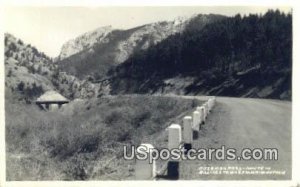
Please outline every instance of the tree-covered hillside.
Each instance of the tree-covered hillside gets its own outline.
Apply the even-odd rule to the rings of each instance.
[[[65,72],[61,72],[53,60],[37,49],[29,44],[28,44],[8,33],[6,33],[4,39],[4,52],[5,74],[5,80],[6,94],[13,95],[19,100],[23,100],[30,103],[45,92],[49,90],[55,90],[70,99],[79,98],[89,98],[98,96],[98,94],[104,94],[106,90],[105,86],[98,84],[93,84],[88,80],[80,80],[76,77]]]
[[[57,63],[60,69],[79,78],[84,78],[87,76],[91,76],[96,79],[99,80],[106,78],[106,74],[108,70],[124,62],[133,54],[141,50],[145,50],[150,46],[155,45],[169,36],[183,31],[187,24],[191,26],[196,22],[197,29],[202,28],[204,25],[221,19],[225,16],[210,14],[212,15],[199,15],[188,19],[169,21],[164,21],[152,23],[125,30],[113,29],[110,28],[107,33],[96,37],[94,33],[98,33],[98,30],[86,33],[66,43],[62,49],[62,54],[70,53],[73,54],[64,58],[60,57]],[[100,33],[103,32],[100,27]],[[87,46],[83,45],[88,42]]]
[[[112,79],[112,93],[166,93],[171,92],[187,94],[203,94],[231,96],[291,99],[291,93],[292,45],[292,18],[291,14],[284,14],[277,10],[275,11],[271,10],[263,15],[255,15],[251,14],[247,16],[238,15],[222,19],[218,21],[205,25],[204,28],[197,26],[197,21],[192,22],[188,25],[183,33],[178,33],[169,37],[156,45],[153,45],[146,50],[140,51],[131,56],[127,61],[111,71]]]

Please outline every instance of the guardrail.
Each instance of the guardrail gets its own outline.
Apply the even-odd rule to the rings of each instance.
[[[199,132],[201,129],[201,125],[205,123],[208,115],[212,110],[215,105],[216,97],[211,97],[201,106],[196,107],[196,110],[192,114],[192,116],[185,116],[183,119],[183,128],[178,124],[172,124],[167,128],[168,132],[168,149],[170,150],[175,148],[179,148],[183,145],[186,150],[186,152],[193,147],[193,140],[198,139],[199,137]],[[151,163],[147,160],[137,160],[135,167],[135,173],[136,179],[141,180],[145,180],[154,179],[162,175],[167,172],[166,178],[175,180],[179,178],[179,160],[168,160],[166,164],[161,167],[160,170],[157,169],[155,160]],[[140,145],[146,147],[147,154],[152,154],[151,149],[155,148],[152,144],[144,143]]]

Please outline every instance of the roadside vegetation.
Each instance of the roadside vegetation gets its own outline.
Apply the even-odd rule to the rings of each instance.
[[[197,105],[199,101],[169,97],[134,95],[136,96],[121,96],[101,98],[89,100],[75,100],[67,106],[56,112],[47,112],[39,110],[35,105],[22,104],[11,96],[11,94],[6,94],[6,138],[7,180],[100,180],[130,179],[134,177],[134,162],[124,162],[123,157],[123,145],[138,145],[142,142],[149,142],[154,144],[161,133],[165,133],[164,129],[172,122],[176,121],[181,114],[188,112]]]

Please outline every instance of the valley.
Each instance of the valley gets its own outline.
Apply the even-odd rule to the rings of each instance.
[[[6,171],[8,181],[33,180],[135,180],[135,162],[126,162],[122,157],[123,146],[136,145],[143,143],[150,143],[159,148],[165,148],[168,142],[166,128],[173,123],[181,124],[184,116],[189,115],[210,96],[216,96],[217,104],[200,133],[200,138],[193,143],[197,147],[219,147],[224,144],[240,149],[244,146],[255,147],[277,147],[282,156],[278,162],[251,162],[251,164],[265,165],[287,170],[287,174],[279,179],[288,179],[291,175],[291,128],[292,72],[292,14],[269,9],[265,14],[256,14],[227,16],[216,14],[198,14],[190,17],[168,21],[164,20],[127,29],[121,29],[106,26],[84,33],[77,37],[66,42],[62,47],[59,55],[52,58],[25,41],[9,33],[5,33],[4,38],[5,95]],[[181,172],[180,179],[227,180],[236,179],[232,177],[216,176],[202,177],[195,173],[199,165],[209,166],[220,164],[205,162],[189,162],[180,166]],[[67,104],[51,111],[36,105],[37,98],[46,93],[54,93],[65,100]],[[223,165],[238,164],[241,162],[224,162]],[[275,179],[272,175],[269,179]]]

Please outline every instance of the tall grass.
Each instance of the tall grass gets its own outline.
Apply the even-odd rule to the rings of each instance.
[[[72,102],[64,108],[55,112],[47,112],[39,110],[36,106],[21,104],[7,96],[6,101],[6,141],[7,163],[7,180],[74,180],[131,179],[133,176],[133,163],[122,160],[123,150],[123,145],[138,145],[142,142],[156,143],[152,140],[168,126],[170,121],[182,113],[187,111],[194,107],[197,101],[177,98],[152,96],[123,96],[102,98]]]

